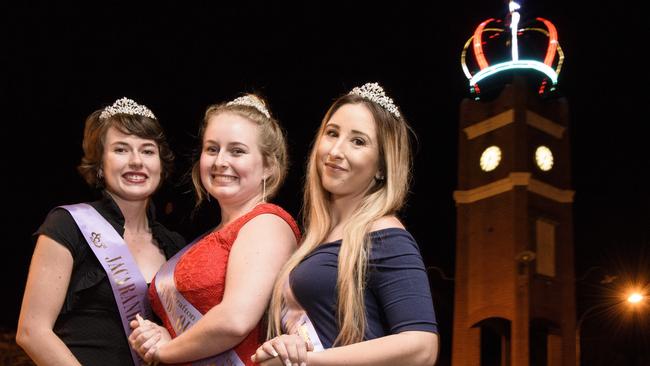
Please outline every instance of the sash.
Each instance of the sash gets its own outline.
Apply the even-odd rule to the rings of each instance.
[[[154,278],[155,286],[156,290],[165,312],[177,336],[181,334],[201,319],[203,314],[184,298],[181,293],[177,290],[174,278],[174,274],[175,268],[180,258],[201,239],[207,234],[204,234],[185,247],[163,265]],[[245,366],[233,349],[225,351],[221,354],[192,362],[191,365],[196,366]]]
[[[306,312],[296,300],[289,284],[288,278],[284,285],[283,292],[284,304],[281,311],[281,316],[282,328],[286,334],[297,334],[306,341],[308,341],[312,343],[314,347],[314,352],[320,352],[324,350],[324,348],[317,334],[313,325]]]
[[[82,203],[73,205],[59,206],[70,212],[85,239],[102,266],[108,277],[119,312],[126,338],[132,333],[128,322],[135,319],[136,314],[140,314],[145,318],[151,318],[151,309],[147,296],[147,284],[129,250],[127,245],[111,224],[106,221],[93,207],[87,204]],[[135,365],[145,365],[145,363],[132,348],[131,356]]]

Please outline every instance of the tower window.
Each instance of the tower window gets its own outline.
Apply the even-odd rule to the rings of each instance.
[[[536,263],[536,270],[538,274],[540,274],[551,277],[555,277],[556,273],[555,259],[556,239],[555,241],[556,224],[548,220],[542,219],[537,219],[536,224],[536,250],[537,254]]]

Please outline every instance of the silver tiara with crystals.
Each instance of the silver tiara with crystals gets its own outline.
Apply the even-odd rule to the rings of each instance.
[[[254,108],[264,115],[268,118],[271,118],[269,112],[264,104],[257,98],[253,96],[249,95],[244,95],[233,100],[227,103],[226,106],[236,105],[249,106]]]
[[[116,100],[113,105],[105,108],[100,115],[100,119],[104,119],[109,118],[117,114],[138,115],[154,119],[156,119],[155,115],[145,105],[141,105],[130,99],[123,97],[123,98]]]
[[[352,95],[357,95],[363,98],[378,104],[396,117],[400,119],[401,114],[391,98],[386,95],[384,90],[379,84],[375,82],[376,83],[367,83],[360,87],[355,87],[348,93]]]

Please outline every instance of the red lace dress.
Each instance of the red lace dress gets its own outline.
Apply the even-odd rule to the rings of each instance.
[[[208,234],[187,251],[179,260],[174,272],[174,278],[177,289],[197,310],[204,314],[222,301],[224,292],[228,260],[231,248],[242,226],[255,217],[262,214],[274,214],[285,220],[289,225],[298,239],[300,238],[300,231],[294,219],[288,213],[278,206],[266,203],[257,206],[251,211],[219,230]],[[233,349],[247,366],[255,364],[249,359],[260,345],[260,324],[259,323],[244,340]],[[164,310],[155,288],[155,281],[152,281],[149,291],[149,296],[153,310],[163,321],[164,325],[172,336],[177,337]]]

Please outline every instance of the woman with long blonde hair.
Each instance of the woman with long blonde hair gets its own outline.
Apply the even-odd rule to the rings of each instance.
[[[315,139],[309,159],[304,196],[305,233],[303,243],[283,268],[275,285],[269,312],[269,338],[251,358],[262,365],[396,365],[431,365],[436,361],[438,346],[437,326],[426,272],[417,244],[395,215],[403,205],[408,191],[411,162],[408,125],[393,102],[376,83],[369,83],[336,100],[326,114]]]

